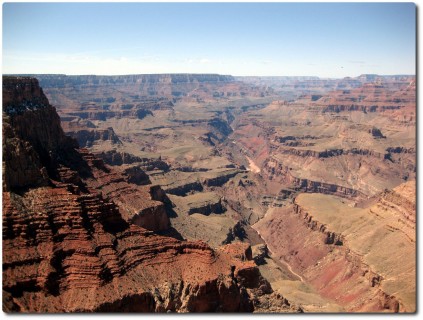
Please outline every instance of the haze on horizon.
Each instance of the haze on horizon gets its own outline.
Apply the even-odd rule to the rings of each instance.
[[[2,52],[3,74],[91,74],[104,75],[158,73],[215,73],[239,76],[314,76],[338,78],[348,76],[357,76],[364,73],[387,74],[416,74],[416,5],[412,3],[4,3],[3,8],[3,35]]]

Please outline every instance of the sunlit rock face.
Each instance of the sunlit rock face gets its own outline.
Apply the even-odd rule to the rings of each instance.
[[[293,311],[283,298],[271,295],[272,290],[266,280],[262,278],[249,252],[249,245],[234,244],[215,249],[200,241],[182,241],[158,235],[154,231],[168,228],[169,221],[161,201],[155,200],[163,196],[159,188],[143,183],[137,184],[127,180],[145,178],[138,170],[130,170],[124,175],[108,166],[85,149],[79,149],[76,141],[64,135],[57,113],[47,100],[35,79],[27,78],[5,77],[3,81],[3,181],[3,311],[8,312],[163,312],[169,311],[180,312],[240,311],[249,312],[261,307],[260,300],[273,301],[273,306],[280,311]]]

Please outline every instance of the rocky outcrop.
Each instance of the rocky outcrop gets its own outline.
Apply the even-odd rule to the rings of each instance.
[[[228,170],[228,171],[217,173],[216,176],[210,177],[206,177],[202,179],[202,183],[203,185],[208,187],[217,186],[221,186],[227,182],[236,175],[242,171],[236,170]]]
[[[123,175],[127,176],[127,182],[139,185],[146,185],[151,184],[149,177],[141,167],[140,165],[128,165],[130,166],[125,166],[122,171]]]
[[[268,256],[269,252],[266,244],[259,244],[252,247],[252,256],[257,265],[262,265],[266,263],[265,258],[266,258],[270,257]]]
[[[410,181],[397,187],[392,190],[385,190],[380,196],[379,205],[385,210],[396,211],[400,216],[404,217],[407,221],[413,224],[417,223],[416,222],[416,202],[415,193],[416,188],[415,181]]]
[[[105,199],[109,199],[118,205],[121,214],[124,219],[129,222],[134,223],[146,229],[155,231],[168,229],[170,225],[169,219],[166,212],[164,204],[153,199],[153,194],[158,194],[156,186],[148,185],[137,185],[132,183],[128,183],[131,178],[127,178],[118,172],[106,167],[102,161],[89,153],[87,149],[78,149],[84,160],[92,167],[91,175],[83,180],[90,189],[101,193]]]
[[[57,159],[61,159],[67,164],[77,156],[73,150],[77,145],[75,141],[65,136],[60,127],[60,119],[55,110],[48,102],[36,79],[25,78],[3,77],[3,146],[4,180],[3,185],[6,190],[12,190],[41,184],[48,185],[48,174],[57,178]]]
[[[203,192],[184,197],[187,203],[188,208],[188,214],[201,213],[199,214],[208,215],[212,213],[216,213],[217,214],[222,213],[226,210],[222,205],[221,201],[221,197],[214,193],[210,192]]]
[[[344,239],[343,235],[329,230],[327,226],[314,219],[312,215],[305,209],[299,205],[294,201],[293,208],[293,212],[295,212],[308,228],[313,231],[317,231],[323,234],[323,243],[326,244],[343,245]]]
[[[294,180],[294,184],[297,190],[314,193],[314,192],[326,194],[332,194],[347,197],[367,198],[365,195],[358,191],[348,187],[340,186],[335,184],[325,183],[317,181],[311,181],[307,179],[303,179],[295,178]]]
[[[298,191],[316,193],[331,194],[346,197],[354,197],[358,199],[365,199],[368,197],[357,190],[347,187],[341,186],[334,184],[311,180],[299,178],[292,175],[289,167],[284,165],[279,161],[272,156],[264,165],[264,169],[270,180],[278,179],[293,186],[293,190],[294,189]]]
[[[263,195],[260,202],[262,206],[269,207],[281,207],[285,205],[287,200],[293,197],[294,194],[298,192],[294,190],[282,189],[277,196],[269,195]]]
[[[165,162],[159,158],[142,158],[131,154],[126,152],[122,152],[114,150],[113,150],[103,152],[95,154],[99,157],[103,159],[106,164],[113,166],[120,166],[124,164],[132,164],[137,163],[140,167],[142,169],[146,171],[161,170],[165,171],[169,170],[169,165]]]
[[[397,105],[378,106],[376,105],[367,106],[352,104],[350,105],[329,105],[322,109],[322,113],[329,112],[333,112],[338,113],[343,112],[360,111],[366,113],[377,112],[381,112],[387,110],[396,110],[401,109],[401,107]]]
[[[272,291],[268,282],[262,278],[255,264],[251,259],[249,247],[236,243],[214,250],[202,242],[182,242],[173,238],[161,236],[127,221],[123,216],[124,212],[144,201],[148,203],[155,202],[141,193],[136,193],[139,200],[135,204],[135,195],[131,190],[141,191],[148,186],[129,185],[124,178],[86,150],[73,148],[76,144],[64,136],[54,109],[47,104],[21,113],[3,113],[7,130],[7,139],[3,139],[5,149],[12,149],[16,152],[4,158],[5,187],[3,197],[3,312],[167,312],[253,311],[268,306],[278,306],[279,311],[295,311],[283,297],[269,296]],[[10,178],[20,167],[12,167],[8,159],[28,157],[32,155],[39,157],[31,169],[42,171],[41,180],[27,178],[22,181]],[[36,86],[36,82],[23,78],[3,78],[3,85],[6,92],[6,106],[10,106],[7,89],[19,83],[25,88],[27,84]],[[67,160],[77,160],[73,167],[67,166]],[[15,150],[15,145],[22,145],[23,149]],[[25,109],[16,102],[17,110]]]
[[[193,182],[188,182],[175,185],[173,185],[169,187],[164,186],[163,188],[166,192],[167,193],[179,196],[184,196],[191,192],[200,191],[204,190],[202,184],[198,181],[191,181]]]
[[[78,141],[79,146],[84,147],[90,147],[98,140],[105,141],[109,141],[113,144],[122,144],[119,138],[115,133],[112,127],[103,130],[99,129],[88,130],[68,131],[66,134],[74,138]]]
[[[222,186],[241,171],[237,169],[225,169],[225,170],[201,172],[204,170],[198,170],[201,174],[186,175],[186,178],[178,177],[173,175],[169,176],[162,176],[161,179],[154,180],[154,178],[160,178],[155,176],[152,178],[155,184],[160,184],[166,193],[181,196],[185,196],[191,193],[202,191],[205,189]],[[178,171],[187,172],[183,170],[176,170]],[[170,173],[174,173],[172,170]]]
[[[3,111],[8,115],[12,115],[21,114],[29,110],[45,109],[49,105],[48,101],[43,91],[39,85],[37,79],[26,77],[4,77],[5,81],[3,85]]]
[[[3,189],[7,190],[38,185],[48,185],[48,177],[47,170],[42,166],[40,157],[29,142],[23,141],[17,138],[10,126],[5,118],[3,118],[3,167],[6,171],[3,175]]]
[[[385,153],[381,153],[373,150],[365,149],[351,148],[353,149],[330,149],[321,151],[309,150],[305,149],[287,148],[278,148],[278,153],[285,154],[293,155],[301,157],[325,158],[334,157],[342,155],[361,155],[375,157],[379,159],[386,159],[388,155]]]
[[[174,119],[171,121],[184,125],[197,125],[206,126],[210,131],[203,136],[198,138],[201,140],[213,146],[217,143],[222,142],[226,139],[228,135],[232,133],[232,129],[228,121],[222,118],[217,117],[210,119],[194,119],[196,120],[190,119],[186,120]]]

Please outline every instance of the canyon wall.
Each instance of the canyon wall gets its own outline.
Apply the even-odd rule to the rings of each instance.
[[[345,307],[347,311],[372,312],[386,311],[397,312],[415,312],[416,308],[415,294],[416,286],[416,262],[414,258],[416,233],[414,220],[415,212],[415,182],[411,181],[390,191],[379,194],[377,198],[358,207],[351,201],[332,196],[316,194],[301,194],[296,197],[293,204],[285,207],[271,209],[265,217],[254,226],[265,240],[273,256],[286,262],[309,283],[325,297],[332,299]]]
[[[5,82],[6,102],[4,109],[4,207],[7,217],[3,224],[8,253],[6,265],[8,310],[41,310],[43,294],[48,296],[46,310],[62,310],[56,302],[66,302],[70,310],[97,311],[248,311],[263,312],[282,311],[333,312],[413,312],[415,308],[415,220],[416,135],[415,77],[366,75],[342,79],[320,79],[311,77],[242,79],[215,75],[166,75],[88,76],[37,75],[60,115],[64,131],[79,141],[81,148],[60,129],[59,119],[35,80],[30,78],[12,78]],[[71,286],[73,278],[80,287],[84,278],[95,293],[87,300],[70,303],[80,291]],[[13,241],[22,247],[17,258],[12,255]],[[254,246],[254,259],[261,264],[258,270],[253,262],[250,246]],[[30,260],[21,259],[29,251]]]
[[[143,218],[138,217],[132,221],[127,218],[142,207],[160,208],[161,203],[153,199],[158,195],[156,187],[132,184],[85,149],[79,149],[75,140],[64,136],[58,115],[48,102],[34,78],[3,77],[3,147],[5,154],[3,161],[4,175],[3,206],[3,312],[167,312],[253,311],[271,305],[279,311],[296,311],[281,297],[273,296],[271,287],[261,276],[251,256],[249,245],[231,244],[214,250],[202,241],[189,242],[159,235],[135,224]],[[153,212],[152,220],[163,219]]]

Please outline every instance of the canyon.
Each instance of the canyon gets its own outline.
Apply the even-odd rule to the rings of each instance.
[[[363,75],[355,78],[325,79],[314,77],[237,77],[213,74],[162,74],[158,75],[99,76],[29,75],[3,77],[3,311],[8,312],[255,312],[263,313],[296,312],[416,312],[416,80],[414,76]]]

